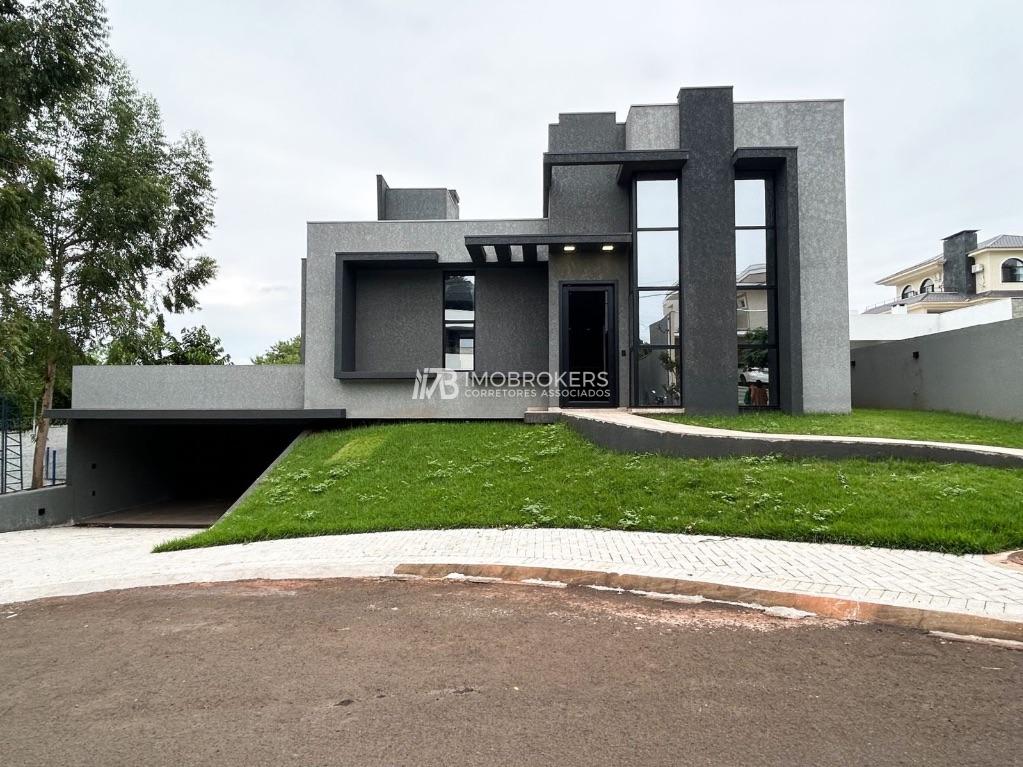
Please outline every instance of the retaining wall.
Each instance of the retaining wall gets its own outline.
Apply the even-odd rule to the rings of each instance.
[[[977,326],[857,348],[851,351],[852,402],[854,407],[932,410],[974,414],[1023,422],[1023,317]]]

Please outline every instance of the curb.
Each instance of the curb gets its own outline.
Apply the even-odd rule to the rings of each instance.
[[[394,574],[436,578],[443,578],[455,573],[471,577],[517,582],[528,580],[555,581],[575,586],[598,586],[616,589],[644,591],[703,597],[715,600],[752,603],[767,607],[788,607],[833,619],[872,623],[990,639],[1023,641],[1023,622],[962,613],[900,606],[864,601],[760,589],[752,589],[709,582],[598,571],[511,565],[445,564],[403,563],[394,567]]]

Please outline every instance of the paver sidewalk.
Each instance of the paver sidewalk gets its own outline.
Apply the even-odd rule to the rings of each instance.
[[[743,587],[849,599],[1023,621],[1023,573],[994,565],[978,557],[835,545],[687,535],[599,530],[538,529],[414,531],[316,537],[153,554],[152,546],[181,532],[167,529],[119,529],[68,527],[0,534],[0,603],[140,586],[256,578],[311,578],[389,575],[401,563],[451,563],[511,565],[575,569],[694,580]]]

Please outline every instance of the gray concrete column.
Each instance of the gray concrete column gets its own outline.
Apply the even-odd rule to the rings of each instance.
[[[682,173],[680,203],[681,240],[682,392],[686,412],[737,412],[737,348],[735,298],[734,180],[732,157],[734,147],[734,113],[731,87],[682,88],[678,95],[680,147],[690,152]]]

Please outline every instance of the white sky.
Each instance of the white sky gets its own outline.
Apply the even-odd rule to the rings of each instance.
[[[196,128],[210,144],[218,196],[216,227],[204,250],[221,264],[219,278],[202,292],[203,311],[170,324],[206,324],[239,363],[299,330],[299,269],[305,250],[305,221],[375,219],[375,173],[383,173],[392,186],[449,186],[460,191],[462,218],[535,217],[541,213],[541,155],[546,147],[547,126],[561,111],[616,111],[622,121],[630,104],[672,102],[680,86],[733,85],[736,100],[845,98],[850,303],[856,309],[887,298],[889,290],[872,284],[879,276],[940,252],[940,238],[964,228],[980,229],[980,237],[1023,232],[1023,4],[944,2],[556,2],[271,2],[212,0],[109,0],[113,48],[161,104],[169,134]]]

